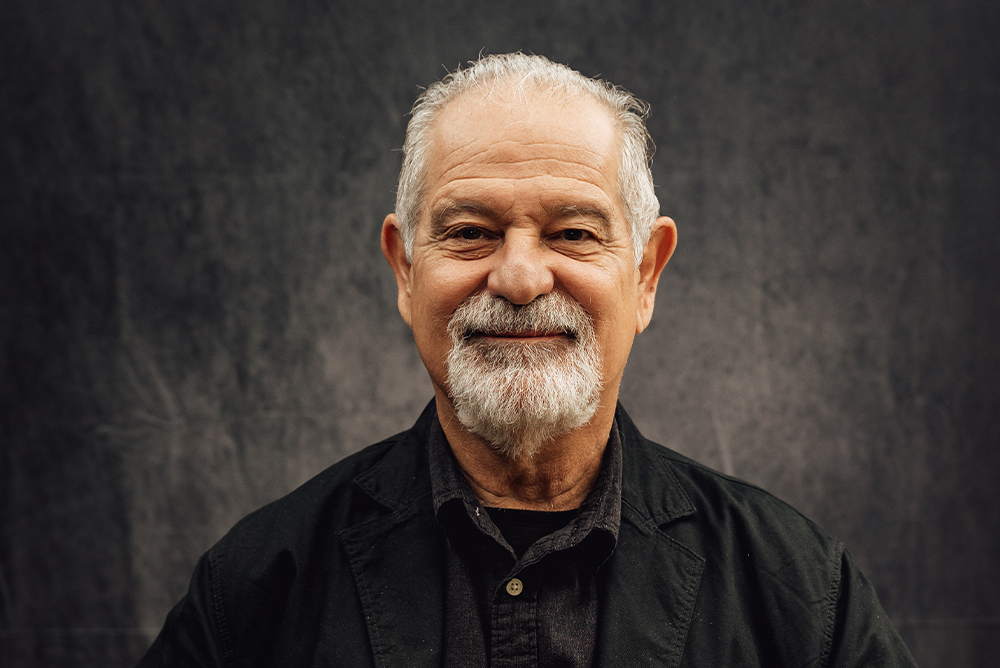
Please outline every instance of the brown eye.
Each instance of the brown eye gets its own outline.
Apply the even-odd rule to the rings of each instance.
[[[483,234],[482,231],[476,228],[464,228],[458,232],[458,236],[463,240],[479,240],[483,238]]]
[[[560,234],[564,240],[571,241],[579,241],[584,239],[586,232],[582,230],[576,229],[569,229],[564,231]]]

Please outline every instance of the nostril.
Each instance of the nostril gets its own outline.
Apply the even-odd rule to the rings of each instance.
[[[512,266],[508,265],[491,274],[488,287],[493,294],[503,297],[514,304],[521,305],[528,304],[536,298],[551,291],[554,283],[550,271],[546,268],[529,265]]]
[[[518,305],[528,304],[539,296],[551,292],[554,285],[554,277],[543,248],[539,246],[538,237],[534,234],[520,234],[516,235],[507,233],[503,247],[494,257],[495,263],[489,276],[488,287],[492,293]]]

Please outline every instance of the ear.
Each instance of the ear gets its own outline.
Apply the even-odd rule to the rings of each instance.
[[[398,289],[398,309],[406,324],[411,327],[411,295],[410,291],[412,263],[407,259],[405,247],[396,214],[388,214],[383,223],[381,234],[381,244],[383,252],[395,275]]]
[[[648,326],[654,309],[655,297],[658,280],[663,269],[676,248],[677,238],[676,226],[673,220],[664,216],[656,220],[649,240],[645,248],[643,257],[638,269],[637,310],[637,321],[636,334],[640,333]]]

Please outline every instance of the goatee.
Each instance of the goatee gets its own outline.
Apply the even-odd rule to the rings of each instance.
[[[461,304],[452,317],[448,329],[453,344],[447,360],[449,394],[462,424],[508,458],[532,457],[544,443],[586,424],[598,409],[601,393],[600,356],[592,319],[579,303],[560,293],[548,293],[521,307],[484,291],[474,295]],[[512,335],[531,336],[558,335],[541,341],[492,338]]]

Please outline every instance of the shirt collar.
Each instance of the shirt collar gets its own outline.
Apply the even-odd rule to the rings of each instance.
[[[606,534],[612,550],[617,540],[621,514],[622,470],[622,442],[616,420],[612,425],[599,473],[593,488],[581,506],[579,513],[565,528],[544,539],[553,541],[546,551],[559,550],[574,546],[596,531]],[[429,459],[434,511],[447,533],[448,529],[444,508],[458,506],[479,530],[504,544],[498,530],[462,475],[438,420],[435,418],[429,434]],[[531,550],[524,557],[531,558]]]

